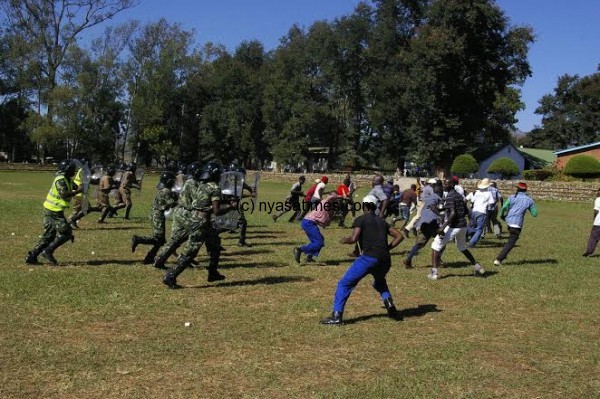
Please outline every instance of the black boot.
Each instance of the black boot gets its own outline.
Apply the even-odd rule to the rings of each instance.
[[[321,319],[321,324],[330,325],[339,325],[343,324],[343,312],[335,311],[330,316],[322,320]]]
[[[240,235],[238,243],[238,246],[242,247],[246,246],[247,247],[252,247],[246,242],[247,222],[244,218],[240,223]]]
[[[177,276],[181,274],[188,266],[189,262],[188,258],[182,255],[178,260],[177,264],[172,268],[168,270],[163,279],[163,283],[172,289],[177,289],[182,288],[176,281]]]
[[[131,219],[130,218],[129,216],[131,209],[131,207],[133,206],[129,205],[126,207],[124,219],[127,220]]]
[[[402,316],[397,310],[395,306],[391,297],[387,297],[383,302],[384,305],[388,313],[389,317],[395,320],[402,320]]]
[[[47,259],[50,263],[56,266],[58,263],[56,259],[54,258],[53,254],[55,250],[67,242],[67,241],[72,240],[73,235],[60,235],[41,252],[40,255]]]
[[[139,236],[133,235],[131,241],[131,247],[132,253],[134,253],[138,244],[139,244],[138,237]]]
[[[39,254],[40,253],[34,250],[35,251],[29,251],[25,259],[25,263],[34,265],[35,264],[39,264],[37,257]]]
[[[209,253],[210,258],[208,268],[208,274],[207,281],[211,282],[224,280],[226,277],[218,272],[218,268],[219,264],[221,250],[220,249],[220,239],[216,242],[211,242],[209,246],[207,241],[207,249]]]
[[[160,245],[154,245],[147,254],[143,261],[143,264],[147,265],[149,264],[153,264],[156,256],[160,247]]]

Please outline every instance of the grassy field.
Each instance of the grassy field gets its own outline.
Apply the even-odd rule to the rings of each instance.
[[[592,204],[538,202],[539,218],[527,217],[521,240],[501,268],[491,264],[505,239],[485,238],[473,252],[489,273],[487,279],[473,278],[465,259],[451,246],[444,255],[449,267],[441,270],[442,280],[428,281],[429,249],[415,258],[416,269],[405,270],[400,263],[413,243],[412,238],[395,249],[388,281],[396,303],[404,315],[404,322],[389,319],[368,277],[355,290],[348,303],[343,327],[321,326],[319,320],[329,314],[336,283],[352,260],[345,256],[351,248],[337,243],[349,230],[336,227],[325,229],[326,245],[318,264],[295,265],[291,249],[307,240],[299,226],[282,220],[274,224],[267,213],[249,214],[249,248],[237,248],[235,235],[225,233],[221,272],[228,277],[224,282],[207,283],[205,269],[186,270],[178,279],[185,289],[175,291],[164,288],[161,271],[141,264],[145,247],[131,254],[130,235],[150,233],[147,217],[157,178],[149,176],[140,196],[134,196],[133,220],[110,219],[107,225],[97,225],[97,213],[82,219],[74,244],[69,243],[54,253],[62,267],[24,265],[24,256],[36,243],[42,228],[42,205],[52,177],[49,173],[0,172],[0,398],[523,398],[600,398],[600,257],[582,258],[592,219]],[[262,184],[261,200],[280,201],[292,182]],[[198,260],[205,266],[207,260],[204,248]]]

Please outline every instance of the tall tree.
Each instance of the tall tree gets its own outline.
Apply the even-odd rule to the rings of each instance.
[[[545,145],[555,149],[564,149],[572,146],[583,145],[600,140],[600,68],[593,74],[584,77],[565,75],[559,77],[554,93],[543,96],[539,101],[540,105],[535,112],[542,115],[542,127],[530,133],[530,137],[535,145]]]

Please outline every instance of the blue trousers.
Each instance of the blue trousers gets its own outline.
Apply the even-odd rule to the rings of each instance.
[[[385,261],[381,262],[374,258],[363,255],[355,260],[338,283],[334,298],[333,311],[343,312],[347,301],[354,288],[366,275],[370,274],[374,276],[373,288],[380,293],[382,301],[391,296],[386,280],[386,276],[391,266],[391,262],[389,259]]]
[[[469,227],[467,231],[467,235],[472,235],[472,236],[468,243],[470,247],[474,247],[477,243],[482,235],[487,221],[487,213],[472,212],[471,218],[473,227]]]
[[[314,222],[310,220],[303,219],[301,223],[302,228],[305,232],[310,242],[306,245],[300,247],[301,252],[314,257],[318,257],[321,249],[325,246],[324,238],[320,231],[318,225]]]

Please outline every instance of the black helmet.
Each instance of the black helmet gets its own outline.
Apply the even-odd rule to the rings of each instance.
[[[114,165],[109,165],[106,170],[106,174],[111,177],[116,173],[116,166]]]
[[[174,173],[169,171],[166,171],[161,174],[160,179],[160,184],[164,187],[169,189],[173,187],[174,183],[175,183],[176,177]]]
[[[240,167],[236,164],[234,163],[232,163],[224,169],[227,173],[227,171],[240,172],[245,175],[246,175],[246,171],[244,168]]]
[[[86,167],[91,168],[91,164],[89,158],[85,157],[83,157],[79,159],[80,163],[84,166],[88,166]]]
[[[199,180],[203,170],[202,165],[198,162],[193,162],[187,167],[187,171],[190,176],[195,180]]]
[[[220,165],[214,162],[209,162],[202,168],[202,172],[199,178],[200,181],[209,181],[218,182],[220,178],[221,170]]]
[[[184,176],[187,172],[187,166],[184,162],[180,161],[179,161],[177,165],[177,171],[176,169],[177,174],[184,174]]]
[[[137,169],[137,165],[136,162],[130,162],[126,167],[126,171],[130,171],[134,173],[135,173]]]
[[[126,171],[127,167],[127,164],[125,163],[121,163],[118,168],[119,171]]]
[[[58,172],[63,174],[67,177],[70,177],[74,175],[77,169],[77,165],[76,164],[73,160],[69,159],[65,159],[60,162],[57,169]]]

